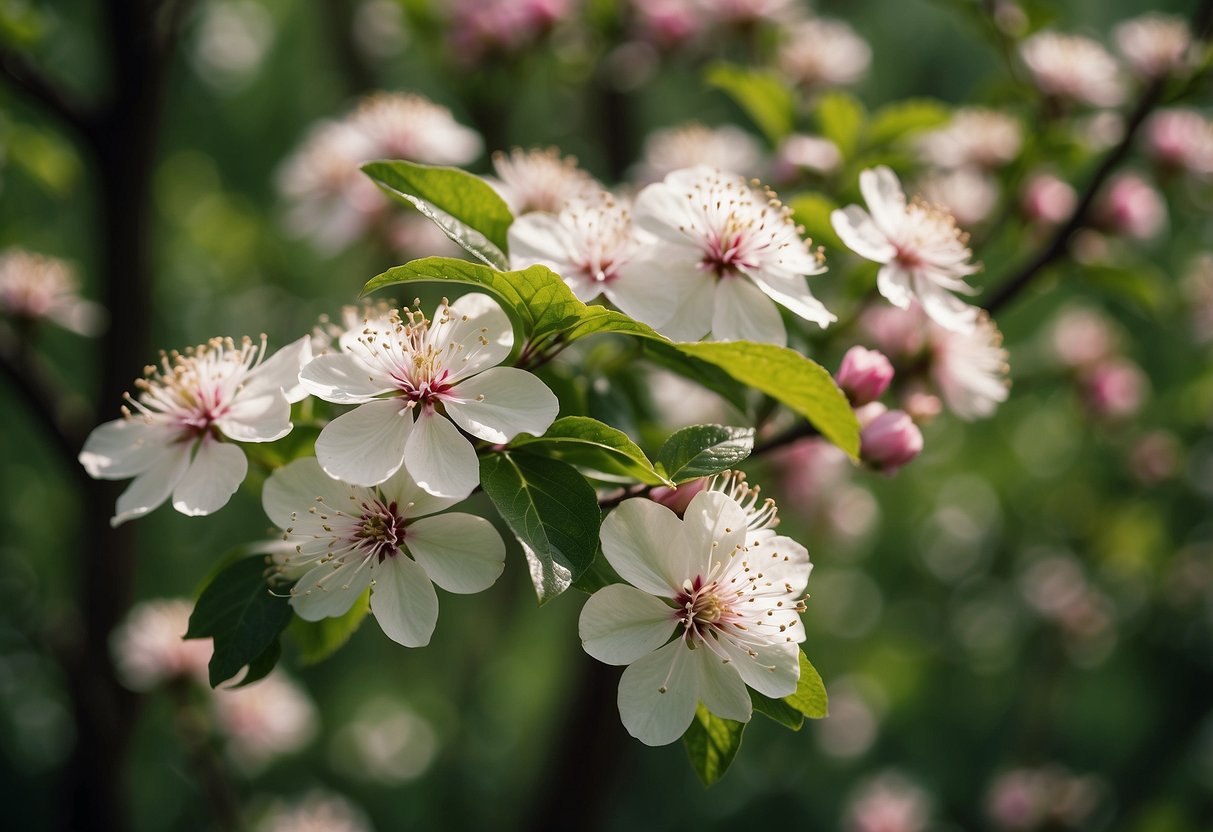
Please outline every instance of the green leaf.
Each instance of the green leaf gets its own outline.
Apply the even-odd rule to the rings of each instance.
[[[428,166],[405,161],[375,161],[362,166],[362,170],[390,194],[410,204],[438,225],[448,237],[487,265],[502,269],[509,268],[507,232],[514,219],[507,205],[491,186],[478,177],[456,168]]]
[[[679,430],[668,439],[658,454],[658,465],[674,483],[681,483],[718,473],[732,468],[750,455],[754,444],[754,429],[716,425],[696,425]]]
[[[315,664],[329,657],[344,645],[358,629],[369,612],[369,598],[370,592],[368,588],[348,611],[340,616],[325,618],[318,621],[307,621],[297,617],[292,620],[289,627],[289,633],[299,649],[300,656],[304,664]]]
[[[883,107],[875,112],[869,125],[867,138],[870,145],[879,146],[896,140],[911,134],[940,127],[951,119],[951,110],[941,102],[930,99],[911,99],[894,102]]]
[[[273,670],[281,656],[282,651],[280,638],[275,638],[266,649],[249,663],[247,672],[238,684],[232,687],[238,688],[249,685],[264,678]]]
[[[512,443],[512,447],[525,447],[549,444],[554,455],[572,464],[611,474],[622,474],[649,485],[674,484],[656,471],[646,455],[625,433],[590,417],[570,416],[557,419],[541,438],[522,434]]]
[[[719,63],[708,69],[705,78],[708,84],[723,91],[738,104],[762,131],[773,146],[777,146],[792,132],[795,123],[796,109],[795,97],[777,72],[766,70],[745,68],[726,63]]]
[[[799,655],[800,673],[798,686],[795,692],[781,701],[810,719],[822,719],[828,715],[828,695],[822,679],[805,654],[801,651]]]
[[[213,638],[214,652],[209,665],[210,684],[214,687],[231,678],[243,667],[252,663],[265,653],[290,621],[292,612],[287,598],[271,593],[266,581],[266,562],[263,556],[238,560],[217,574],[203,591],[190,618],[186,638]]]
[[[694,720],[682,738],[693,768],[705,786],[710,786],[722,777],[733,761],[741,745],[745,724],[713,715],[703,705],[698,704]]]
[[[603,587],[618,583],[625,583],[606,559],[599,547],[591,564],[579,578],[573,582],[572,587],[587,594],[592,594]]]
[[[790,705],[784,699],[773,699],[762,694],[755,690],[749,689],[751,700],[754,711],[761,713],[782,725],[794,731],[800,730],[804,721],[804,715],[798,710]]]
[[[823,95],[819,100],[815,112],[819,129],[822,135],[835,143],[845,159],[851,159],[858,149],[866,118],[865,108],[856,98],[846,92],[834,91]]]
[[[859,440],[859,427],[850,404],[835,383],[830,373],[818,364],[788,348],[767,344],[737,341],[722,342],[680,343],[675,346],[681,351],[719,366],[735,379],[773,397],[805,417],[825,437],[854,458],[858,458]]]
[[[830,218],[833,211],[839,207],[833,200],[819,193],[810,192],[797,195],[788,200],[787,205],[792,209],[795,222],[803,226],[807,234],[815,243],[836,251],[846,249],[834,230]]]
[[[487,455],[481,459],[481,486],[523,547],[540,605],[565,591],[591,565],[597,549],[601,516],[595,492],[576,469],[564,462],[528,454],[504,452]]]
[[[720,396],[731,404],[740,412],[745,412],[747,404],[746,387],[741,383],[715,365],[685,354],[672,344],[655,340],[646,339],[643,343],[643,350],[645,357],[660,366],[699,384]]]

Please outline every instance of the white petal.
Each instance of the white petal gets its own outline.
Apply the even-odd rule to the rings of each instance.
[[[896,255],[896,249],[877,226],[870,215],[857,205],[850,205],[845,208],[831,212],[831,224],[842,242],[856,254],[866,259],[885,264]]]
[[[589,598],[583,607],[579,621],[579,632],[584,650],[598,661],[613,665],[627,665],[664,645],[674,632],[676,610],[652,595],[623,584],[614,584],[601,589]]]
[[[524,370],[508,367],[495,367],[464,381],[443,397],[447,412],[455,423],[472,435],[490,442],[501,443],[508,442],[522,432],[540,437],[555,420],[559,410],[559,400],[539,378]]]
[[[225,506],[247,474],[248,463],[244,451],[234,444],[219,442],[209,437],[204,438],[191,464],[179,481],[173,493],[173,507],[179,512],[188,516],[203,516],[214,512]]]
[[[115,516],[111,520],[111,525],[115,527],[133,518],[141,516],[155,509],[168,498],[189,466],[193,442],[181,442],[159,457],[154,464],[134,479],[117,500]]]
[[[796,275],[786,279],[769,273],[756,272],[749,275],[762,291],[769,297],[803,319],[811,321],[824,328],[837,319],[822,303],[813,296],[804,277]]]
[[[353,356],[343,353],[332,353],[316,357],[305,366],[300,374],[300,383],[307,392],[324,400],[337,403],[364,403],[383,393],[393,390],[394,386],[387,375],[368,366]]]
[[[683,522],[669,509],[648,499],[634,498],[625,501],[607,516],[601,527],[601,539],[604,556],[622,578],[647,594],[673,598],[689,576],[687,541]]]
[[[688,565],[688,578],[700,576],[706,579],[716,563],[732,564],[745,557],[740,548],[744,546],[747,532],[747,516],[737,501],[720,492],[712,491],[701,491],[692,498],[683,516],[684,537],[690,557]]]
[[[774,698],[782,698],[795,692],[799,677],[799,646],[795,642],[782,641],[771,644],[750,644],[749,648],[757,655],[751,657],[746,648],[734,642],[726,635],[716,642],[731,659],[730,663],[736,670],[747,685],[765,695]]]
[[[356,485],[372,486],[382,482],[396,472],[403,463],[406,444],[413,427],[413,416],[411,410],[403,407],[400,400],[389,399],[373,401],[362,405],[330,422],[321,432],[315,443],[316,456],[322,468],[328,475]]]
[[[667,260],[644,259],[630,261],[621,267],[614,278],[603,286],[603,292],[610,301],[627,315],[660,331],[698,293],[711,293],[713,277],[688,262],[672,263]],[[691,337],[698,338],[703,332]]]
[[[422,567],[402,554],[387,558],[373,566],[374,581],[371,598],[371,610],[383,631],[391,639],[407,647],[419,647],[428,644],[438,618],[438,600],[431,581]]]
[[[160,422],[148,422],[139,416],[103,423],[90,433],[78,458],[90,477],[107,479],[121,479],[139,474],[149,469],[173,448],[181,434],[179,428]]]
[[[290,420],[291,405],[281,388],[264,394],[249,397],[244,390],[237,395],[226,412],[214,423],[223,434],[236,441],[253,442],[267,442],[274,441],[288,434],[292,427]]]
[[[880,294],[896,307],[903,309],[908,309],[913,298],[913,294],[910,286],[910,274],[902,266],[895,264],[887,264],[878,271],[877,286]]]
[[[504,569],[505,545],[497,529],[485,518],[463,513],[450,513],[418,520],[407,527],[405,543],[408,550],[435,584],[452,593],[469,594],[482,591],[493,585]]]
[[[289,402],[301,401],[307,394],[299,379],[301,370],[312,358],[310,336],[304,336],[279,350],[259,365],[250,375],[243,392],[250,395],[281,390]]]
[[[755,573],[761,572],[765,580],[776,586],[787,586],[785,606],[793,606],[793,602],[801,597],[806,587],[812,568],[808,552],[802,545],[788,537],[780,535],[770,535],[758,537],[751,535],[746,559]]]
[[[573,270],[571,261],[569,236],[556,215],[539,212],[533,212],[516,218],[508,230],[508,243],[512,268],[521,269],[536,264],[543,264],[562,275]]]
[[[706,644],[701,644],[694,652],[697,666],[699,699],[708,710],[719,717],[748,723],[752,714],[752,704],[746,685],[730,659],[727,663]]]
[[[691,236],[699,227],[702,217],[692,210],[693,202],[687,198],[687,188],[672,185],[668,176],[666,182],[652,184],[644,188],[637,196],[632,209],[633,222],[636,227],[656,237],[664,243],[685,246],[691,242]]]
[[[715,277],[704,282],[697,290],[685,295],[681,304],[670,319],[656,328],[662,334],[675,341],[697,341],[703,338],[712,328],[716,299]],[[670,270],[695,269],[694,265],[680,264],[670,264]]]
[[[433,495],[421,488],[412,477],[406,466],[402,465],[398,471],[378,487],[380,492],[387,501],[396,503],[401,516],[408,518],[418,518],[439,512],[456,504],[465,498],[454,496],[450,497]]]
[[[981,311],[978,307],[965,303],[950,292],[932,282],[929,276],[915,276],[914,285],[923,309],[929,317],[943,328],[956,332],[968,334],[974,331]]]
[[[274,471],[266,481],[262,491],[262,507],[274,524],[283,529],[293,526],[294,520],[293,515],[307,512],[321,498],[332,507],[347,504],[349,494],[370,496],[369,492],[341,482],[325,474],[314,456],[297,459]]]
[[[479,485],[479,462],[472,444],[444,417],[438,415],[429,407],[425,407],[419,416],[405,448],[405,464],[416,483],[427,492],[442,497],[466,498]]]
[[[775,303],[747,278],[735,276],[721,279],[717,285],[712,323],[712,335],[715,340],[743,340],[776,344],[782,346],[786,344],[786,331]]]
[[[325,618],[340,616],[347,612],[371,583],[372,575],[371,557],[359,555],[342,561],[334,560],[315,567],[303,575],[292,590],[290,603],[298,615],[306,621],[318,621]]]
[[[699,697],[697,659],[680,638],[641,658],[626,669],[621,678],[618,694],[618,704],[622,721],[629,734],[650,746],[668,745],[682,736],[693,719]]]
[[[887,236],[893,236],[895,230],[904,224],[906,213],[906,199],[899,180],[890,168],[884,165],[861,172],[859,179],[860,189],[873,219],[880,230]]]
[[[449,315],[443,316],[441,311],[429,330],[429,344],[443,355],[442,364],[450,374],[445,381],[450,384],[501,363],[509,355],[514,343],[513,329],[510,320],[498,302],[484,293],[472,293],[458,299],[449,306]]]

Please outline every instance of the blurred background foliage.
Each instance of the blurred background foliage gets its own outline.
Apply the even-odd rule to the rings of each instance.
[[[1182,281],[1213,236],[1210,194],[1181,179],[1162,184],[1171,209],[1167,233],[1146,244],[1117,243],[1104,266],[1062,264],[997,316],[1012,356],[1013,395],[991,420],[968,424],[944,414],[924,429],[926,452],[893,478],[796,455],[753,462],[750,477],[779,499],[785,532],[808,545],[814,561],[805,646],[831,692],[831,717],[792,734],[757,716],[732,771],[704,791],[676,745],[655,749],[620,741],[613,760],[585,760],[584,817],[562,818],[562,828],[727,830],[741,825],[881,829],[1065,828],[1194,831],[1213,828],[1213,445],[1208,433],[1213,393],[1207,330],[1191,332]],[[703,82],[704,65],[721,57],[747,62],[765,47],[738,34],[684,55],[617,51],[623,26],[613,0],[575,3],[577,19],[517,54],[462,64],[426,0],[201,0],[188,13],[171,71],[154,177],[152,343],[168,347],[262,331],[280,345],[352,301],[364,281],[403,258],[371,242],[328,254],[287,233],[275,175],[315,122],[344,114],[370,89],[418,91],[485,135],[488,150],[555,145],[605,182],[617,182],[652,130],[693,120],[757,130],[728,97]],[[573,592],[538,610],[522,559],[512,555],[501,582],[477,597],[442,595],[440,624],[428,649],[404,650],[366,626],[334,657],[307,667],[289,652],[284,664],[315,702],[319,727],[306,747],[254,772],[230,767],[235,790],[254,809],[319,790],[348,797],[378,829],[535,829],[586,664],[575,630],[582,597]],[[73,479],[44,444],[40,418],[5,392],[0,490],[0,784],[6,829],[46,829],[56,817],[60,775],[75,735],[62,675],[46,647],[72,619],[80,560]],[[1004,106],[1027,121],[1029,140],[1050,146],[1048,131],[1033,132],[1032,101],[1006,74],[977,2],[816,2],[815,11],[847,20],[872,46],[872,70],[852,91],[870,110],[907,97]],[[0,248],[17,246],[71,260],[89,297],[97,285],[96,177],[76,140],[28,100],[0,86]],[[163,509],[139,521],[137,597],[193,596],[222,554],[267,533],[253,475],[221,517],[196,520]],[[209,829],[206,800],[187,761],[174,700],[160,694],[145,698],[129,771],[137,829]],[[103,96],[106,83],[98,3],[0,0],[0,36],[82,99]],[[1078,307],[1098,313],[1149,383],[1143,406],[1121,419],[1094,416],[1081,382],[1055,359],[1058,315]],[[623,345],[605,341],[586,357],[590,381],[569,361],[550,372],[586,389],[595,415],[659,441],[661,407]],[[1156,7],[1189,13],[1188,2],[1037,2],[1022,4],[1031,22],[1106,39],[1113,23]],[[78,335],[47,327],[38,346],[85,419],[110,419],[119,401],[87,414],[97,383],[96,355]],[[831,277],[814,282],[834,306],[853,304],[872,274],[831,249]],[[989,287],[1034,245],[1022,228],[978,248]],[[911,825],[855,826],[854,801],[876,794]],[[994,799],[1047,802],[1053,814],[1010,827],[992,814]],[[1055,171],[1080,181],[1091,154],[1049,155]],[[836,203],[855,200],[853,172],[827,184]],[[839,345],[815,357],[835,368]],[[470,168],[489,172],[487,152]]]

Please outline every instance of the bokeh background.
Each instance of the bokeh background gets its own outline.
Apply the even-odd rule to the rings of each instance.
[[[925,453],[892,478],[852,467],[811,446],[751,464],[750,477],[779,500],[785,529],[813,554],[806,649],[830,689],[831,716],[794,734],[756,716],[732,770],[710,790],[700,786],[679,744],[651,750],[623,736],[612,707],[616,671],[597,668],[579,647],[575,622],[584,596],[571,592],[540,609],[515,548],[496,587],[472,598],[442,594],[439,627],[428,649],[404,650],[367,625],[331,659],[305,666],[289,648],[281,670],[302,687],[303,706],[270,699],[270,713],[302,709],[310,726],[297,750],[250,763],[218,733],[210,739],[231,788],[253,818],[310,796],[341,795],[375,829],[714,829],[1118,829],[1185,832],[1213,828],[1213,457],[1209,323],[1200,313],[1199,269],[1208,275],[1213,189],[1183,174],[1157,183],[1168,207],[1165,231],[1144,242],[1088,240],[1097,253],[1063,262],[997,315],[1011,355],[1013,394],[992,419],[969,424],[945,414],[924,427]],[[484,136],[487,151],[468,167],[489,173],[488,150],[556,145],[605,183],[624,180],[652,131],[694,120],[759,132],[729,98],[702,80],[712,60],[756,61],[768,45],[748,28],[685,49],[659,50],[629,29],[627,2],[573,0],[551,30],[501,55],[454,48],[446,5],[418,0],[200,0],[184,9],[178,42],[167,62],[160,138],[149,159],[151,210],[140,232],[152,253],[144,352],[263,331],[281,345],[353,301],[364,280],[408,258],[448,250],[396,250],[369,236],[330,251],[291,231],[279,183],[284,164],[317,122],[346,115],[362,95],[378,89],[422,93]],[[0,417],[0,795],[6,829],[54,828],[78,731],[57,646],[87,624],[78,608],[86,562],[105,553],[80,535],[81,490],[45,431],[47,418],[6,386]],[[1035,135],[1037,105],[1009,73],[982,14],[999,2],[818,1],[812,11],[848,22],[872,47],[871,69],[851,90],[870,110],[908,97],[1006,107]],[[0,244],[66,258],[94,299],[101,281],[98,164],[76,135],[12,85],[0,87]],[[137,522],[136,598],[192,597],[223,554],[267,535],[254,474],[220,516],[192,520],[164,508]],[[127,771],[134,829],[212,829],[206,794],[190,761],[179,700],[161,691],[142,697]],[[102,100],[109,86],[104,3],[2,1],[0,36],[81,100]],[[586,392],[598,418],[637,430],[652,445],[677,421],[744,419],[715,401],[653,383],[622,346],[606,339],[579,363],[560,362],[550,371]],[[38,329],[38,360],[69,397],[65,418],[90,425],[116,416],[117,398],[100,402],[101,358],[90,340],[51,326]],[[1114,23],[1158,7],[1190,15],[1195,3],[1091,0],[1021,4],[1025,21],[1107,39]],[[1126,412],[1102,411],[1065,351],[1105,336],[1137,371]],[[989,287],[1037,243],[1029,229],[976,235]],[[814,282],[828,302],[847,306],[871,271],[831,249],[832,278]],[[1097,151],[1038,159],[1078,183]],[[838,203],[855,200],[854,175],[818,184]],[[842,342],[807,349],[833,369]],[[1018,168],[1002,174],[1009,194],[1026,175]],[[83,589],[100,597],[117,590],[98,582]],[[1190,104],[1209,106],[1207,84]]]

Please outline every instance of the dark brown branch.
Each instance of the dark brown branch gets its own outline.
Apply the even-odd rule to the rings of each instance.
[[[16,90],[40,106],[86,140],[91,140],[95,130],[92,111],[69,92],[46,76],[25,56],[9,48],[0,46],[0,75]]]

